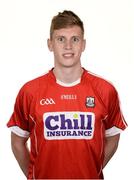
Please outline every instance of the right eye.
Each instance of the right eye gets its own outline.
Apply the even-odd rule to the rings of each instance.
[[[59,37],[56,39],[60,42],[64,42],[65,40],[65,38],[63,37]]]

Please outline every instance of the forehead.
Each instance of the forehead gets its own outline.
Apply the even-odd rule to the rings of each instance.
[[[54,30],[53,35],[54,36],[66,36],[64,37],[68,36],[66,37],[70,36],[68,37],[77,36],[82,36],[83,34],[83,33],[80,27],[78,26],[74,26],[70,27],[64,28],[58,30]]]

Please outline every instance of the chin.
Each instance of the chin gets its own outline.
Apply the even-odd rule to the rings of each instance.
[[[57,63],[56,63],[58,67],[60,67],[63,68],[61,67],[66,68],[70,68],[78,66],[80,63],[79,61],[71,58],[69,59],[62,59],[59,61],[57,61]],[[55,62],[56,62],[56,61],[55,61]]]
[[[65,63],[67,64],[62,64],[62,67],[67,68],[71,68],[76,66],[76,63],[67,63],[69,64]]]

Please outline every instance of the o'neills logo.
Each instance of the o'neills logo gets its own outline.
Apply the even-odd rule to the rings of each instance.
[[[94,113],[90,112],[74,112],[70,111],[72,112],[54,112],[44,113],[43,117],[44,121],[44,133],[45,139],[49,140],[53,140],[70,139],[92,139],[93,137],[94,131],[95,117]]]

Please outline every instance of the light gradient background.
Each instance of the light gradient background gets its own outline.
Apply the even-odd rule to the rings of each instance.
[[[104,174],[105,180],[111,180],[120,179],[124,180],[129,179],[134,179],[133,170],[134,154],[133,156],[134,142],[133,138],[134,120],[133,108],[134,106],[134,82],[133,78],[134,74],[134,15],[133,11],[134,7],[134,1],[130,0],[11,0],[0,1],[0,179],[6,179],[23,180],[25,178],[12,154],[10,146],[10,131],[6,128],[6,124],[12,113],[16,96],[19,90],[24,83],[34,78],[43,74],[53,66],[53,55],[49,51],[47,47],[47,39],[49,36],[49,30],[52,17],[65,9],[74,11],[83,21],[85,25],[85,37],[87,41],[86,49],[81,58],[83,67],[95,73],[100,75],[109,80],[114,84],[120,95],[122,110],[129,127],[122,133],[118,150],[104,170]]]

